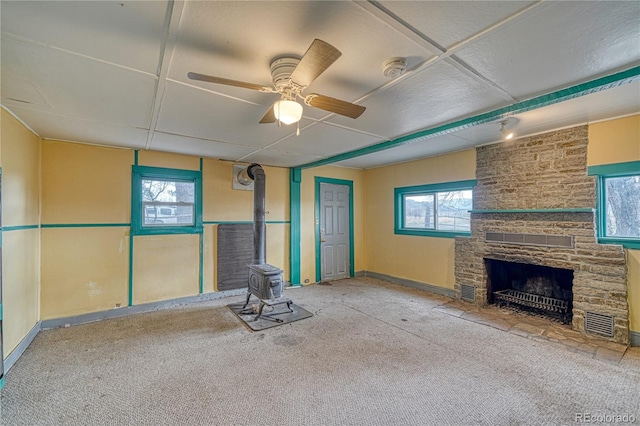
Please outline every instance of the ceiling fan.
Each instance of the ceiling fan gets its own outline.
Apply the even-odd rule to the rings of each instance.
[[[274,88],[266,86],[191,72],[187,73],[190,79],[244,88],[267,93],[279,93],[282,97],[273,104],[262,118],[259,123],[272,123],[278,121],[288,125],[300,121],[302,114],[302,105],[295,100],[299,97],[307,105],[355,119],[365,111],[365,107],[330,97],[314,93],[303,95],[302,91],[341,56],[341,52],[331,45],[319,39],[315,39],[301,59],[289,57],[281,57],[271,62],[271,72]]]

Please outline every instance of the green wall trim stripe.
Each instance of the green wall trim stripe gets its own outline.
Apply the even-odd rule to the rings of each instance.
[[[134,236],[129,234],[129,266],[128,289],[128,306],[133,306],[133,266]]]
[[[525,112],[583,96],[623,85],[634,81],[640,78],[640,65],[627,70],[540,96],[513,104],[481,114],[424,130],[395,139],[333,156],[298,166],[298,168],[303,169],[321,166],[381,151],[403,145],[420,138],[434,137],[502,119],[508,116]]]
[[[301,267],[300,260],[301,256],[300,252],[301,236],[301,218],[300,199],[302,175],[302,171],[298,168],[291,168],[290,171],[290,270],[290,280],[293,285],[297,285],[301,284]]]
[[[138,150],[134,150],[134,165],[138,166],[138,152],[139,152]]]
[[[254,222],[252,221],[204,221],[203,224],[205,225],[236,224],[251,224]],[[266,224],[290,224],[290,221],[265,221]]]
[[[488,214],[495,213],[500,214],[505,213],[509,214],[514,213],[593,213],[595,209],[591,208],[559,208],[557,209],[516,209],[494,210],[470,210],[470,213],[483,214]]]
[[[129,227],[132,225],[129,223],[88,223],[84,224],[76,223],[71,224],[42,224],[41,227],[44,228],[89,228],[110,227]]]
[[[640,161],[632,161],[630,162],[618,163],[601,165],[591,166],[588,167],[588,175],[592,176],[611,175],[638,174],[640,174]]]
[[[0,379],[0,390],[4,387],[5,381],[5,380],[4,376],[1,376]],[[3,361],[1,360],[0,360],[1,363]]]
[[[614,244],[621,245],[626,248],[636,250],[640,249],[640,239],[629,239],[610,237],[599,237],[598,242],[602,244]]]
[[[18,231],[22,230],[37,229],[41,226],[37,225],[23,225],[21,226],[6,226],[2,227],[2,232]]]
[[[199,242],[199,294],[202,294],[204,291],[204,233],[200,233]]]

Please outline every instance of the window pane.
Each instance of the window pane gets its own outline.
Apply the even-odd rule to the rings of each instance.
[[[465,190],[463,191],[458,191],[442,192],[438,193],[437,218],[437,229],[447,231],[470,231],[470,214],[469,212],[472,208],[472,190]]]
[[[408,228],[435,229],[434,214],[434,194],[427,194],[425,195],[418,195],[404,196],[404,227]]]
[[[638,176],[631,176],[605,179],[606,193],[606,236],[617,237],[640,237],[640,175]]]
[[[142,186],[143,210],[143,226],[192,226],[194,223],[194,205],[195,183],[192,181],[177,181],[142,179]]]

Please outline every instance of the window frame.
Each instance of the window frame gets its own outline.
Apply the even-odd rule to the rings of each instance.
[[[404,225],[405,215],[405,209],[404,200],[405,196],[418,195],[429,195],[434,194],[435,203],[437,203],[438,193],[447,192],[471,190],[472,192],[477,183],[477,179],[433,184],[420,185],[394,188],[394,234],[399,235],[406,235],[432,237],[453,238],[460,236],[471,236],[471,231],[458,231],[442,230],[435,228],[431,229],[417,228],[409,228]],[[434,226],[437,226],[437,207],[434,211]]]
[[[596,210],[597,232],[598,242],[604,244],[618,244],[630,249],[640,249],[640,237],[611,237],[606,235],[606,213],[607,209],[606,190],[606,180],[610,178],[617,178],[631,176],[640,176],[640,161],[634,161],[632,162],[618,163],[594,166],[588,166],[588,176],[596,176]]]
[[[131,214],[131,235],[191,234],[203,233],[202,172],[198,171],[142,166],[132,165]],[[150,179],[168,181],[194,182],[194,219],[192,225],[178,225],[172,224],[162,225],[144,226],[143,218],[145,205],[142,194],[142,181]]]

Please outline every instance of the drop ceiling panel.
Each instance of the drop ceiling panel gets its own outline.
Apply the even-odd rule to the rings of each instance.
[[[442,123],[467,115],[479,110],[501,106],[506,102],[503,95],[443,62],[441,62],[403,80],[399,83],[385,90],[384,96],[376,96],[362,103],[368,109],[355,121],[337,116],[329,121],[357,129],[384,136],[391,139]]]
[[[386,82],[381,66],[389,58],[395,56],[408,57],[410,68],[433,56],[429,51],[374,17],[361,7],[351,2],[342,1],[336,2],[189,2],[185,4],[180,31],[169,75],[174,80],[187,81],[186,73],[191,71],[265,85],[271,85],[270,64],[273,58],[289,55],[301,57],[316,37],[333,45],[342,52],[342,56],[307,89],[306,93],[315,92],[349,101],[353,101]],[[202,87],[212,87],[204,83],[195,83]],[[226,88],[213,90],[228,93]]]
[[[449,1],[380,1],[382,7],[409,24],[418,31],[442,47],[448,48],[478,33],[528,6],[532,2],[498,1],[491,2]]]
[[[138,149],[144,147],[148,130],[116,126],[105,123],[54,114],[49,112],[35,110],[13,105],[9,109],[28,124],[39,136],[49,139],[130,148]]]
[[[267,149],[263,149],[252,154],[238,159],[239,161],[251,163],[256,163],[264,165],[269,165],[283,167],[292,167],[308,163],[314,161],[318,160],[321,158],[316,156],[295,154],[290,153],[284,156],[282,152]]]
[[[14,99],[27,100],[32,99],[36,91],[42,100],[32,105],[34,108],[74,117],[139,128],[148,128],[156,79],[152,76],[83,57],[50,49],[44,46],[9,38],[2,41],[2,84],[11,87],[10,92]]]
[[[159,56],[166,30],[164,29],[168,5],[165,1],[2,1],[2,21],[3,43],[5,34],[11,34],[53,47],[70,51],[151,73],[155,73],[159,65]]]
[[[410,161],[426,157],[440,155],[449,152],[458,151],[474,147],[474,143],[451,135],[442,135],[436,137],[417,140],[407,144],[394,148],[363,156],[339,162],[335,164],[347,167],[358,168],[373,168],[388,164],[398,163]]]
[[[286,139],[270,147],[269,150],[279,151],[285,153],[308,154],[325,157],[361,148],[379,142],[380,138],[352,131],[338,127],[326,124],[317,124],[307,128],[301,129],[301,137],[294,136]]]
[[[276,123],[270,124],[258,124],[270,105],[270,101],[261,106],[235,99],[214,94],[198,88],[175,82],[168,82],[165,92],[157,124],[157,129],[162,132],[211,140],[228,143],[261,147],[273,142],[295,131],[295,127],[287,126],[278,127]]]
[[[640,19],[640,2],[551,2],[535,10],[513,24],[507,25],[475,43],[457,52],[457,56],[482,74],[517,98],[527,98],[581,82],[623,67],[630,67],[640,61],[640,40],[638,23]]]
[[[234,161],[239,158],[249,154],[255,151],[255,147],[224,143],[207,140],[186,137],[162,133],[163,132],[155,132],[153,137],[152,146],[154,150],[185,154],[198,156],[215,158]]]

